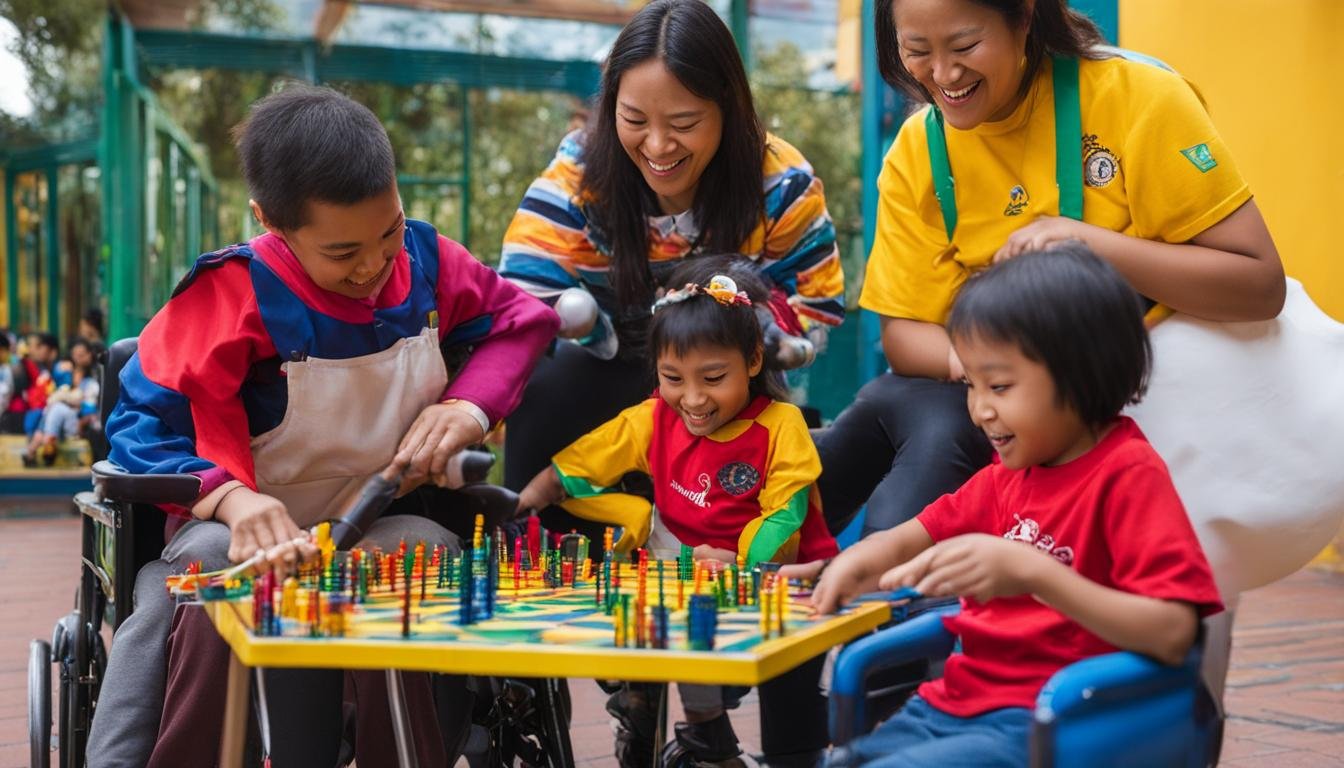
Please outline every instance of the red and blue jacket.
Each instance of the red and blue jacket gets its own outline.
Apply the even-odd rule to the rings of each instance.
[[[277,427],[287,408],[287,388],[282,362],[307,358],[348,359],[376,353],[437,323],[441,348],[451,357],[468,355],[441,398],[467,400],[482,409],[493,424],[515,408],[532,367],[559,327],[555,313],[476,260],[463,246],[441,236],[427,223],[407,220],[404,244],[385,287],[368,303],[324,290],[313,283],[282,239],[269,234],[201,256],[141,334],[138,349],[120,373],[121,395],[106,425],[111,460],[132,473],[194,473],[203,479],[202,496],[232,478],[256,487],[249,439]]]

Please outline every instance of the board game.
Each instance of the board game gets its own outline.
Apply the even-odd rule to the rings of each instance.
[[[815,617],[804,601],[809,586],[780,580],[772,563],[754,569],[693,562],[688,552],[672,560],[651,560],[645,552],[624,560],[612,554],[609,534],[599,558],[587,559],[587,539],[549,534],[534,529],[509,548],[478,530],[471,547],[455,558],[447,552],[406,546],[396,553],[324,553],[322,562],[281,583],[268,575],[241,578],[224,574],[183,574],[168,581],[174,592],[197,592],[217,628],[244,665],[267,667],[320,667],[417,670],[504,676],[596,678],[688,683],[756,685],[887,622],[891,609],[884,602],[861,604],[838,615]]]

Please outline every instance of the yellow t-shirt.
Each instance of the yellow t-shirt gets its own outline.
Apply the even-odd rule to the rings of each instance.
[[[933,187],[925,124],[928,106],[908,118],[887,155],[878,181],[879,203],[875,237],[859,305],[886,316],[944,324],[958,290],[970,275],[986,266],[1011,233],[1038,217],[1059,215],[1059,194],[1056,182],[1052,66],[1047,60],[1026,98],[1009,118],[964,131],[946,125],[945,132],[957,203],[958,223],[950,245]],[[1193,85],[1179,75],[1155,65],[1118,57],[1078,62],[1084,161],[1084,222],[1134,237],[1174,243],[1184,242],[1225,218],[1252,197]]]

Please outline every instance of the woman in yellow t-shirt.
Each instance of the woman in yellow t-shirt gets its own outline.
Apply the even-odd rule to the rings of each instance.
[[[855,401],[817,441],[825,471],[820,482],[825,512],[834,530],[867,501],[865,533],[889,528],[913,517],[939,495],[952,491],[990,458],[990,446],[968,419],[962,373],[943,326],[956,293],[969,276],[993,263],[1066,240],[1079,239],[1116,268],[1150,304],[1150,318],[1169,310],[1218,321],[1272,319],[1284,304],[1285,284],[1280,258],[1257,206],[1192,85],[1156,61],[1101,47],[1099,31],[1086,17],[1067,8],[1064,0],[878,0],[876,30],[878,63],[885,81],[930,105],[913,114],[903,126],[880,172],[877,229],[859,305],[881,315],[881,343],[892,370],[861,389]]]

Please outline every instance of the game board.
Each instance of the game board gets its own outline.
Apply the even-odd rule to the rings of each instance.
[[[401,600],[393,593],[373,595],[346,615],[344,637],[313,637],[295,633],[280,637],[254,635],[251,597],[205,602],[205,606],[220,633],[245,665],[269,667],[329,667],[416,670],[526,677],[582,677],[692,683],[756,685],[888,621],[890,610],[886,603],[866,604],[836,616],[812,617],[801,600],[806,591],[797,590],[785,619],[785,635],[763,639],[755,607],[720,611],[713,650],[689,650],[686,638],[686,611],[670,611],[668,649],[614,646],[614,619],[597,607],[591,586],[517,589],[506,583],[500,587],[494,617],[464,626],[456,622],[460,603],[451,590],[428,589],[424,602],[413,591],[409,637],[402,637]]]
[[[309,573],[303,582],[243,581],[185,575],[169,581],[178,592],[201,588],[205,609],[241,662],[249,666],[322,667],[417,670],[504,676],[573,677],[715,684],[756,685],[888,621],[891,609],[884,602],[861,604],[834,616],[813,616],[805,601],[807,586],[783,582],[770,568],[752,573],[692,563],[688,549],[685,560],[644,561],[643,567],[613,560],[608,539],[603,567],[588,562],[586,538],[561,557],[556,546],[531,558],[523,547],[511,553],[479,534],[462,558],[415,548],[396,554],[357,555],[340,576],[342,552],[329,559],[325,578]],[[698,604],[701,629],[691,639],[692,606]],[[655,631],[665,614],[665,631]],[[471,615],[474,582],[476,615]]]

